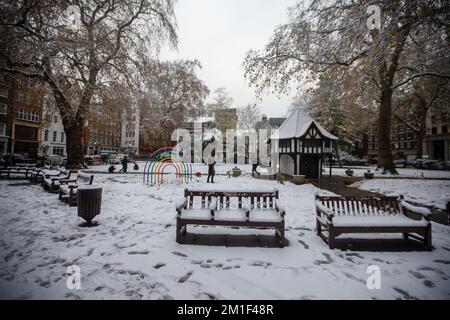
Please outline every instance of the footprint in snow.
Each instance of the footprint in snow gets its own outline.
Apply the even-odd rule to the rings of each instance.
[[[167,264],[163,263],[158,263],[152,267],[155,269],[159,269],[165,266]]]
[[[409,273],[413,276],[418,279],[424,279],[425,277],[426,276],[421,273],[413,270],[410,270]]]
[[[315,259],[314,264],[319,265],[326,264],[330,264],[334,262],[334,261],[328,253],[322,253],[323,256],[328,260],[324,261],[326,260],[316,260]],[[353,262],[352,260],[351,262]]]
[[[446,264],[450,264],[450,260],[434,260],[434,262]]]
[[[193,271],[190,271],[188,272],[182,277],[178,280],[178,283],[182,283],[186,282],[193,273]]]
[[[305,249],[309,249],[309,245],[307,245],[304,241],[300,240],[297,241],[301,244],[302,244]]]
[[[173,251],[172,254],[182,257],[187,257],[187,255],[176,251]]]
[[[147,250],[143,250],[139,251],[129,251],[128,254],[131,255],[145,255],[149,254],[149,251]]]
[[[249,264],[249,265],[254,266],[260,267],[264,267],[266,268],[271,265],[272,265],[272,263],[264,261],[254,261],[250,263]]]
[[[435,286],[435,285],[432,281],[428,280],[424,280],[423,283],[426,287],[434,288]]]
[[[416,297],[412,296],[406,291],[402,289],[397,287],[393,287],[393,291],[394,290],[398,293],[402,295],[401,299],[410,300],[419,300]]]

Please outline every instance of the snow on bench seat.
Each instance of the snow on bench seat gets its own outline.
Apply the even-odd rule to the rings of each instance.
[[[250,211],[249,217],[249,221],[260,222],[279,222],[283,221],[283,219],[279,212],[273,209],[255,209]]]
[[[214,212],[214,220],[221,221],[245,221],[248,219],[247,218],[245,210],[239,209],[229,209],[223,208],[225,209],[221,209]]]
[[[334,226],[339,227],[412,227],[416,226],[421,227],[427,226],[428,222],[424,220],[414,220],[407,217],[403,215],[393,215],[389,216],[334,216],[333,221]]]
[[[60,190],[65,194],[67,195],[70,193],[70,189],[69,186],[72,185],[77,185],[74,183],[70,183],[72,184],[64,184],[60,186]],[[73,188],[73,193],[77,193],[77,188]]]
[[[181,217],[182,219],[201,220],[211,220],[212,218],[211,211],[208,209],[186,209],[181,212]]]

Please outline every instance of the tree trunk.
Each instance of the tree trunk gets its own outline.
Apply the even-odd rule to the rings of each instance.
[[[78,116],[75,121],[73,121],[64,125],[64,129],[67,137],[66,143],[67,149],[67,161],[66,168],[71,169],[79,169],[85,167],[84,162],[83,132],[84,122],[80,115]]]
[[[343,167],[342,166],[342,163],[340,158],[339,151],[338,142],[336,142],[334,149],[336,156],[337,163],[339,168]],[[332,162],[331,163],[332,165]]]
[[[395,168],[393,161],[393,157],[391,147],[391,139],[392,97],[393,92],[389,86],[385,86],[381,93],[381,99],[379,109],[378,130],[379,128],[378,137],[379,148],[378,153],[378,166],[383,168],[383,172],[389,171],[393,174],[398,174]]]

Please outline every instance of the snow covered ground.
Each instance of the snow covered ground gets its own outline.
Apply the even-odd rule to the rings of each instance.
[[[78,226],[82,221],[77,215],[77,209],[58,202],[57,195],[45,193],[38,185],[21,185],[21,181],[0,181],[0,298],[50,299],[54,298],[81,299],[412,299],[450,299],[450,227],[433,223],[433,244],[436,248],[431,252],[422,251],[384,252],[331,250],[315,233],[314,193],[319,190],[311,185],[296,186],[290,183],[279,185],[275,181],[258,180],[247,177],[229,178],[225,176],[216,177],[215,187],[264,189],[277,186],[287,211],[286,236],[291,245],[284,248],[238,247],[182,245],[175,242],[175,213],[174,204],[186,186],[168,178],[166,184],[154,186],[143,185],[141,175],[120,175],[96,174],[95,183],[103,187],[102,213],[96,218],[100,225],[94,228],[82,228]],[[198,233],[266,234],[273,235],[272,231],[236,229],[190,227],[189,232]],[[66,287],[66,267],[78,265],[81,271],[81,290],[71,290]],[[381,271],[381,289],[369,290],[366,285],[367,267],[377,264]],[[212,187],[209,183],[193,181],[190,185],[197,187]],[[391,235],[399,240],[401,235]]]
[[[252,170],[252,165],[245,164],[241,165],[220,163],[215,165],[215,169],[217,174],[225,174],[232,169],[237,166],[242,172],[242,174],[250,174]],[[203,174],[207,174],[208,170],[208,166],[204,164],[198,163],[194,163],[196,164],[192,164],[192,169],[193,173],[200,172]],[[91,172],[101,172],[108,173],[108,169],[110,165],[99,165],[97,166],[90,166],[90,168],[84,171]],[[137,163],[139,167],[138,171],[133,170],[133,165],[131,162],[128,166],[129,173],[142,174],[146,163],[147,162],[139,161]],[[167,167],[163,172],[175,172],[174,167]],[[119,164],[115,165],[116,169],[116,172],[120,170],[123,167]],[[261,167],[258,167],[257,171],[260,171]]]
[[[397,168],[399,175],[393,175],[389,173],[383,174],[381,170],[376,170],[376,167],[350,167],[353,171],[353,176],[358,177],[363,177],[365,172],[369,170],[374,173],[374,177],[383,177],[387,178],[391,177],[400,178],[441,178],[450,179],[450,170],[426,170],[410,168]],[[346,168],[332,168],[332,174],[335,175],[346,176]],[[324,167],[325,172],[328,174],[329,170],[329,167]]]
[[[410,179],[374,179],[370,180],[363,180],[352,185],[353,186],[361,189],[388,195],[398,195],[403,194],[406,200],[409,200],[421,204],[429,206],[433,206],[441,209],[445,209],[446,199],[450,198],[450,180],[432,180]]]

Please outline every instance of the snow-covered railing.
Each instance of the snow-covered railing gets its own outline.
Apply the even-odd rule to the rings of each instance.
[[[424,216],[426,218],[427,218],[431,215],[431,211],[428,208],[415,206],[409,203],[404,200],[403,199],[400,203],[400,205],[408,211]]]
[[[275,199],[275,206],[282,216],[284,216],[286,212],[286,210],[284,206],[279,199]]]
[[[316,199],[315,202],[316,207],[320,212],[324,214],[325,214],[331,221],[334,215],[332,211],[327,207],[323,205],[320,201]]]

